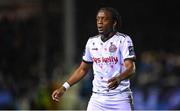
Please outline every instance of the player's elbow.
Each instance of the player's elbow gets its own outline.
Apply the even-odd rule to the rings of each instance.
[[[127,69],[129,73],[129,76],[133,75],[133,73],[134,75],[136,71],[135,62],[130,60],[126,60],[125,62],[125,66]]]
[[[136,68],[134,62],[133,63],[128,65],[129,74],[130,76],[135,74],[136,70]]]
[[[131,72],[129,76],[129,77],[133,77],[134,76],[136,72],[136,67],[134,62],[131,68],[131,71],[129,72]]]
[[[132,74],[136,73],[136,67],[134,62],[133,61],[132,70]]]

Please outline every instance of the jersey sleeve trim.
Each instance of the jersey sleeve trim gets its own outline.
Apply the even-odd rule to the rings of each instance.
[[[136,57],[131,57],[133,58],[125,58],[124,61],[130,59],[128,60],[133,60],[131,61],[136,62]]]
[[[94,62],[86,61],[82,59],[82,61],[88,64],[92,64]]]

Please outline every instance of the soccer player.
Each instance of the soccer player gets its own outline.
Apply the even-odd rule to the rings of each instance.
[[[74,72],[66,82],[59,88],[54,91],[52,95],[52,99],[58,102],[60,98],[65,92],[68,88],[76,83],[84,77],[89,69],[91,64],[93,65],[93,72],[94,76],[93,83],[92,95],[89,101],[87,108],[88,111],[113,110],[111,111],[120,110],[132,110],[133,108],[132,96],[132,92],[130,88],[130,83],[129,78],[134,74],[135,70],[135,54],[133,46],[133,43],[131,39],[128,35],[118,32],[118,30],[121,24],[120,14],[114,9],[110,7],[105,7],[99,9],[97,13],[96,18],[97,27],[99,34],[93,37],[90,37],[87,42],[81,64]]]

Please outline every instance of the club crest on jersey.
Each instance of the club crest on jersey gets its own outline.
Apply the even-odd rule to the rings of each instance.
[[[109,48],[109,52],[114,53],[112,52],[116,52],[117,48],[111,41],[111,44]]]

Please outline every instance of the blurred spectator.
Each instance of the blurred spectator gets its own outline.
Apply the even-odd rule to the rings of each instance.
[[[179,105],[179,98],[178,94],[179,88],[178,89],[179,84],[179,80],[180,78],[177,76],[179,68],[179,58],[180,56],[176,53],[171,53],[163,52],[159,51],[159,52],[146,51],[141,54],[141,58],[140,62],[137,67],[137,76],[135,80],[136,81],[137,79],[138,83],[133,87],[135,87],[134,92],[135,109],[146,109],[151,110],[158,109],[162,110],[171,109],[179,109],[178,105]],[[172,104],[172,101],[176,101],[174,102]]]
[[[11,91],[12,90],[8,88],[7,83],[5,80],[5,78],[4,78],[2,73],[0,69],[0,110],[5,109],[3,110],[11,109],[15,109],[13,98],[13,96]]]

